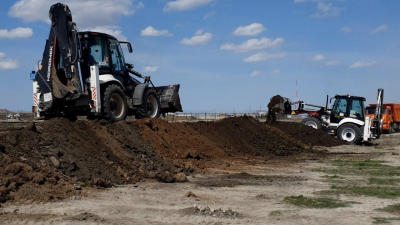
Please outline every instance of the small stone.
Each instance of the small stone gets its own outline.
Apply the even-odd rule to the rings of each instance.
[[[52,156],[49,157],[51,158],[49,158],[51,162],[55,168],[59,168],[60,167],[60,163],[58,159],[56,157]]]
[[[187,178],[185,173],[182,172],[177,174],[176,173],[175,178],[176,182],[183,182],[187,181]]]

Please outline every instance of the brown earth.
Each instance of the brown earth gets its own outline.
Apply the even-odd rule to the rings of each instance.
[[[229,168],[232,161],[241,161],[252,164],[256,158],[262,163],[275,159],[287,161],[293,160],[292,156],[304,153],[313,145],[329,146],[342,144],[328,135],[303,126],[299,127],[299,123],[277,123],[270,126],[248,117],[227,118],[217,122],[171,123],[158,119],[145,119],[132,122],[123,121],[111,124],[104,121],[81,121],[71,122],[65,119],[54,119],[40,123],[32,124],[24,129],[0,133],[0,202],[12,201],[17,202],[46,202],[81,194],[89,187],[100,188],[146,180],[157,180],[163,182],[185,181],[186,175],[193,171],[207,172],[207,168],[217,167],[222,163]]]
[[[306,145],[313,146],[322,146],[329,147],[343,145],[348,144],[348,142],[342,141],[336,138],[333,138],[324,131],[315,129],[309,126],[306,126],[300,123],[288,122],[279,122],[269,123],[269,126],[278,128],[288,135],[288,136],[297,140],[301,142]]]
[[[61,199],[72,195],[79,194],[80,190],[86,186],[109,187],[117,184],[132,183],[146,179],[155,179],[166,182],[173,182],[176,169],[158,157],[150,146],[144,142],[138,131],[134,129],[131,123],[125,122],[115,123],[83,121],[71,122],[65,119],[53,119],[20,131],[13,131],[0,135],[0,165],[0,202],[11,200],[21,200],[48,201],[54,199]]]

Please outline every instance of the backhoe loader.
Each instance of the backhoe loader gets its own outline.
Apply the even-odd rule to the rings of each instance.
[[[60,3],[51,6],[49,13],[51,24],[50,32],[38,71],[34,71],[33,92],[34,105],[32,109],[36,117],[51,118],[57,116],[64,116],[74,120],[78,116],[86,116],[90,118],[100,117],[113,122],[123,120],[129,115],[133,115],[138,119],[148,117],[155,118],[164,113],[182,111],[179,95],[180,84],[155,87],[149,76],[145,76],[134,70],[133,64],[126,63],[121,46],[125,44],[130,54],[132,50],[131,43],[119,41],[113,36],[103,33],[87,31],[79,32],[76,25],[72,20],[72,15],[68,6]],[[142,83],[137,78],[144,79]]]

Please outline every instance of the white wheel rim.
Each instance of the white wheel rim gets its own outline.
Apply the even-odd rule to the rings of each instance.
[[[349,128],[345,128],[342,132],[341,136],[343,140],[345,140],[349,142],[353,141],[355,138],[355,131],[353,129]]]
[[[121,117],[125,109],[124,108],[123,100],[121,96],[117,93],[115,93],[111,95],[111,99],[110,104],[113,105],[115,103],[117,106],[113,109],[111,109],[111,112],[114,117],[117,118]]]
[[[304,124],[306,125],[315,128],[313,129],[318,129],[317,123],[312,121],[308,121]]]
[[[147,100],[147,111],[150,118],[152,118],[156,117],[156,116],[158,112],[158,106],[157,99],[152,95],[150,95]]]

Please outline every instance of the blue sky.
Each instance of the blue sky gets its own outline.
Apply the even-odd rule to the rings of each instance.
[[[299,100],[315,104],[324,104],[327,95],[348,94],[367,97],[367,103],[375,102],[378,88],[385,88],[385,102],[400,102],[399,88],[400,80],[400,43],[398,39],[400,35],[400,1],[394,0],[251,0],[160,0],[156,1],[114,0],[64,0],[71,10],[73,18],[80,30],[95,30],[109,33],[132,43],[134,53],[125,52],[126,61],[135,64],[136,70],[152,77],[154,85],[181,84],[180,94],[183,107],[186,112],[212,111],[223,112],[245,112],[258,109],[266,109],[270,97],[279,94],[295,101],[296,79],[298,83]],[[2,0],[0,6],[0,108],[30,111],[32,103],[32,84],[29,78],[29,72],[36,69],[37,62],[41,59],[50,28],[48,16],[49,7],[59,1],[43,0],[22,0],[18,1]]]

